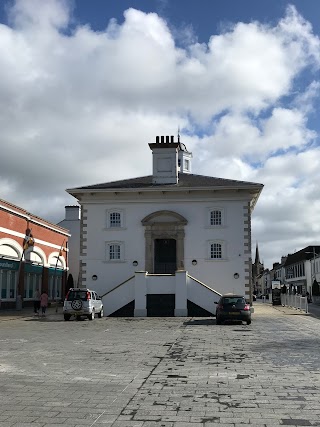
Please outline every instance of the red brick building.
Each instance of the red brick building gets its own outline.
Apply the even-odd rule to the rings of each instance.
[[[68,264],[68,239],[70,235],[67,229],[60,227],[34,215],[19,207],[0,199],[0,299],[2,308],[13,308],[20,305],[27,306],[32,305],[36,288],[40,291],[47,291],[50,300],[60,299],[64,297]]]

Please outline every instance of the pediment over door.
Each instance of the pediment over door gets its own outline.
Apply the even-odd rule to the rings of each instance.
[[[144,226],[161,223],[175,223],[181,225],[186,225],[188,222],[183,216],[173,211],[165,210],[160,210],[162,211],[157,211],[152,213],[148,215],[141,221]]]

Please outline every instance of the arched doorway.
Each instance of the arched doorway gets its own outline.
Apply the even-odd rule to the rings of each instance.
[[[173,211],[162,210],[153,213],[145,217],[141,222],[145,228],[145,268],[149,273],[166,274],[173,274],[178,269],[184,269],[184,240],[185,234],[184,227],[188,221],[181,215]]]

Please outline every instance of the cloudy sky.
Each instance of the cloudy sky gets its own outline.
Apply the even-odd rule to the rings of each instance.
[[[296,0],[291,3],[280,0],[214,0],[119,0],[112,2],[101,0],[10,0],[0,2],[0,197],[55,223],[64,219],[64,206],[76,202],[64,189],[151,174],[152,165],[151,152],[147,144],[154,141],[156,135],[176,135],[180,126],[182,141],[193,154],[193,173],[263,183],[265,187],[253,215],[253,245],[258,241],[261,258],[269,269],[282,256],[311,244],[319,244],[320,214],[319,81],[320,47],[319,0]]]

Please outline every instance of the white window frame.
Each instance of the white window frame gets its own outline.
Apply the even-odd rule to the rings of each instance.
[[[0,279],[0,300],[5,301],[15,300],[16,298],[16,287],[18,271],[14,270],[6,269],[1,270],[0,268],[1,281]],[[2,297],[2,289],[6,289],[6,298]],[[13,295],[9,295],[11,290],[13,290]]]
[[[41,288],[42,274],[31,272],[25,272],[24,281],[24,300],[33,300],[36,289],[38,289],[41,293]]]
[[[211,241],[208,241],[207,249],[208,247],[207,259],[211,261],[223,261],[227,259],[226,254],[226,245],[225,241],[219,240],[210,240]],[[221,247],[221,257],[217,258],[212,257],[212,247],[215,245],[220,245]]]
[[[49,272],[49,277],[48,296],[50,300],[55,300],[59,298],[61,299],[62,297],[62,276],[58,275],[53,272],[50,274]]]
[[[106,211],[106,228],[113,230],[116,230],[123,229],[125,224],[125,219],[124,210],[120,209],[110,209]],[[111,220],[111,216],[118,214],[120,217],[120,224],[113,224]]]
[[[211,228],[220,228],[225,226],[225,209],[220,207],[213,207],[208,210],[208,227]],[[212,217],[214,214],[214,212],[220,212],[221,216],[221,223],[219,224],[213,224],[211,223]]]
[[[118,241],[108,241],[105,243],[106,253],[106,258],[105,256],[106,262],[124,262],[124,242]],[[119,249],[119,258],[114,258],[110,256],[111,254],[110,250],[111,250],[112,247],[116,247],[116,245]]]

